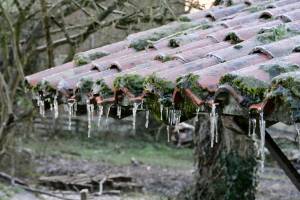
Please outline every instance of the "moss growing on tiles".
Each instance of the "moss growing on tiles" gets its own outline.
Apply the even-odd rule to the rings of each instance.
[[[170,61],[174,59],[173,56],[169,55],[159,55],[155,57],[155,61],[156,60],[163,62],[163,63],[166,62]]]
[[[32,88],[32,91],[37,94],[38,93],[42,92],[43,96],[46,97],[54,97],[54,96],[57,92],[55,88],[52,87],[48,81],[44,81],[44,80],[40,82],[39,82],[36,86]]]
[[[180,16],[179,19],[179,21],[184,22],[191,22],[191,19],[187,16]]]
[[[135,39],[130,43],[129,47],[136,49],[138,51],[144,50],[150,45],[154,43],[152,42],[158,41],[158,40],[171,35],[177,32],[179,32],[192,28],[199,26],[199,24],[191,22],[177,22],[179,23],[178,25],[168,26],[154,32],[150,32],[144,36],[138,37],[140,38]]]
[[[234,74],[230,74],[230,73],[223,76],[220,81],[221,84],[225,84],[225,83],[230,85],[239,91],[240,91],[241,95],[248,97],[252,104],[253,103],[257,103],[261,102],[264,98],[264,94],[265,94],[268,88],[268,84],[266,82],[247,76],[239,76]]]
[[[267,8],[263,5],[254,5],[256,6],[252,6],[249,8],[245,10],[248,11],[251,13],[253,13],[261,11],[266,9]]]
[[[288,30],[285,25],[279,25],[275,27],[270,29],[263,30],[258,34],[257,39],[259,41],[263,43],[263,44],[267,44],[269,43],[278,41],[288,37],[292,35],[291,34]]]
[[[300,73],[298,72],[287,72],[289,73],[285,73],[276,77],[272,80],[272,86],[275,87],[279,85],[285,88],[290,91],[291,91],[292,95],[293,95],[296,97],[300,98]]]
[[[87,79],[83,78],[84,79],[81,79],[78,85],[78,88],[81,94],[85,94],[85,95],[91,92],[93,87],[94,83],[91,79]]]
[[[158,77],[154,74],[149,76],[145,79],[143,86],[144,84],[144,90],[149,93],[155,94],[158,98],[160,103],[168,107],[171,105],[172,105],[172,96],[175,86],[175,84],[170,81],[167,81],[163,79]]]
[[[118,77],[114,80],[114,84],[113,84],[115,89],[126,88],[132,93],[136,96],[141,95],[143,91],[143,88],[144,78],[139,75],[126,74],[126,75]]]
[[[208,91],[205,90],[200,87],[198,83],[199,77],[198,75],[190,74],[189,73],[188,75],[178,78],[176,82],[177,88],[181,90],[186,89],[190,89],[195,95],[201,99],[206,99],[209,95]],[[181,110],[184,118],[189,118],[194,116],[197,108],[197,106],[193,104],[193,103],[186,95],[182,95],[183,99],[183,100],[176,105],[177,108]]]
[[[278,98],[284,101],[279,104],[283,107],[284,107],[285,112],[286,112],[290,111],[292,115],[292,120],[298,121],[299,123],[300,119],[300,73],[298,72],[288,72],[290,73],[285,73],[276,77],[272,80],[272,85],[271,89],[268,94],[268,98]]]
[[[283,63],[277,62],[279,63],[266,65],[261,65],[260,68],[261,69],[266,72],[269,73],[270,77],[272,78],[281,74],[293,71],[299,70],[300,68],[298,65],[287,63]]]
[[[109,53],[103,52],[90,52],[92,53],[85,52],[81,52],[83,53],[79,53],[75,55],[73,61],[74,59],[74,63],[78,66],[84,65],[90,63],[92,61],[108,55],[109,55]]]
[[[113,92],[106,84],[103,79],[99,79],[101,80],[97,80],[93,85],[92,89],[93,95],[98,95],[103,98],[105,99],[106,98],[112,97],[114,93]]]
[[[233,44],[237,44],[243,42],[243,40],[242,40],[233,32],[230,33],[226,36],[225,41],[230,41],[232,45]]]
[[[239,45],[234,45],[233,48],[238,49],[238,50],[243,48],[243,46],[238,44]]]

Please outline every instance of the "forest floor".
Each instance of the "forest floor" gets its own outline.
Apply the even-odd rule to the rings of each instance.
[[[37,179],[41,176],[47,176],[87,174],[91,176],[99,174],[124,174],[131,177],[139,184],[143,186],[143,190],[139,192],[125,192],[118,195],[107,195],[97,196],[97,192],[90,194],[89,199],[106,200],[158,200],[171,199],[192,183],[193,173],[193,150],[188,148],[177,148],[169,144],[162,142],[156,142],[143,138],[123,138],[111,136],[88,138],[84,136],[68,135],[67,134],[62,137],[58,136],[51,138],[33,138],[27,141],[25,146],[34,158],[33,166],[30,170],[32,174],[31,179],[24,179],[36,188]],[[262,200],[300,200],[300,194],[282,171],[273,160],[268,159],[264,173],[261,173],[258,179],[258,186],[257,199]],[[58,198],[50,197],[47,195],[35,195],[25,191],[0,184],[0,191],[6,191],[0,194],[0,200],[58,200]],[[70,199],[79,200],[79,192],[72,191],[52,190],[49,188],[38,186],[39,189]]]

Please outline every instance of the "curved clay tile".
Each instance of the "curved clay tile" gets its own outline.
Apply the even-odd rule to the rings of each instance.
[[[290,22],[298,20],[300,20],[300,9],[299,9],[289,12],[283,14],[278,17],[280,19],[285,22]]]
[[[25,77],[25,79],[31,86],[35,86],[45,77],[51,75],[55,73],[63,72],[63,71],[71,69],[75,67],[75,64],[72,62],[70,62],[59,66],[48,69],[45,70],[31,75]]]
[[[256,54],[252,55],[248,55],[238,58],[231,60],[227,62],[212,66],[199,71],[193,72],[197,75],[199,75],[198,83],[201,88],[206,89],[210,91],[214,91],[217,89],[220,78],[226,73],[241,69],[259,63],[263,62],[268,60],[267,56]]]
[[[297,36],[289,38],[283,40],[265,45],[255,47],[252,51],[252,53],[262,53],[272,58],[277,57],[285,56],[291,54],[294,50],[295,48],[300,46],[300,36]]]
[[[199,59],[203,58],[209,53],[216,50],[223,49],[232,45],[228,42],[221,42],[219,43],[218,43],[211,45],[199,48],[197,48],[185,51],[181,53],[177,54],[176,54],[173,56],[171,56],[175,59],[179,59],[184,61],[185,62],[190,62]]]
[[[248,6],[245,4],[239,4],[235,5],[221,9],[210,11],[209,11],[205,17],[208,17],[215,21],[224,17],[232,15],[237,13],[244,9],[244,8]]]
[[[278,8],[268,9],[266,10],[261,13],[260,18],[270,18],[279,16],[286,13],[300,8],[300,2],[296,2],[296,3],[289,4],[284,6],[276,7]]]

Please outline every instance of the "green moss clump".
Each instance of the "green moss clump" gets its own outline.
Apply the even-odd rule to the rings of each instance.
[[[234,45],[233,48],[238,49],[238,50],[243,48],[243,46],[241,45]]]
[[[299,70],[300,68],[298,65],[290,64],[286,63],[282,63],[278,62],[277,64],[265,65],[261,65],[260,68],[261,69],[268,73],[269,73],[270,77],[272,78],[281,74],[293,71]]]
[[[253,6],[249,7],[251,8],[245,9],[251,13],[253,13],[261,11],[266,9],[267,8],[263,5],[257,5]]]
[[[129,47],[136,49],[138,51],[145,50],[148,46],[153,44],[153,42],[157,41],[163,38],[171,35],[177,32],[179,32],[192,28],[196,27],[200,24],[198,24],[191,22],[179,22],[179,24],[177,25],[172,26],[168,26],[161,28],[156,31],[152,32],[150,30],[149,34],[144,35],[139,38],[134,40],[130,43]]]
[[[83,78],[84,79],[81,79],[78,85],[78,88],[81,94],[87,94],[91,92],[93,87],[94,83],[91,79],[87,79]]]
[[[191,19],[189,17],[185,16],[180,16],[179,19],[179,21],[184,22],[191,22]]]
[[[95,53],[81,52],[83,53],[79,53],[75,55],[73,61],[74,59],[74,63],[78,66],[84,65],[89,63],[94,60],[98,59],[105,56],[109,55],[108,53],[104,52],[93,52]]]
[[[172,105],[172,96],[175,86],[175,84],[170,81],[167,81],[158,77],[154,74],[149,76],[145,79],[143,86],[144,84],[144,90],[148,92],[149,93],[155,94],[158,98],[160,103],[167,107],[171,105]]]
[[[189,89],[198,97],[202,99],[204,99],[208,98],[209,94],[209,92],[208,91],[201,88],[198,83],[199,77],[198,75],[190,74],[187,75],[179,78],[178,78],[176,82],[177,88],[181,90],[181,93],[183,93],[183,89]],[[183,118],[190,118],[194,116],[197,108],[197,104],[196,106],[186,95],[181,95],[183,99],[179,102],[177,103],[176,108],[182,111]]]
[[[99,79],[101,80],[97,80],[94,84],[92,88],[93,95],[99,96],[103,98],[107,98],[112,97],[114,93],[113,92],[106,84],[103,79]]]
[[[255,176],[256,172],[256,167],[257,163],[255,157],[249,156],[246,158],[240,156],[238,152],[232,151],[229,153],[222,152],[221,164],[225,166],[225,177],[224,183],[226,186],[224,198],[226,200],[254,199],[255,199],[255,196],[257,181]]]
[[[159,55],[155,57],[155,61],[156,60],[163,62],[163,63],[166,62],[170,61],[174,59],[172,56],[168,55]]]
[[[129,89],[130,92],[137,96],[138,95],[142,94],[143,90],[143,84],[145,79],[139,75],[135,75],[127,74],[126,75],[119,77],[117,77],[114,81],[114,87],[116,90],[121,88],[125,88]]]
[[[52,87],[48,81],[44,81],[44,80],[40,82],[36,85],[36,86],[32,88],[33,93],[38,94],[38,93],[42,93],[42,95],[45,99],[49,99],[47,98],[53,99],[56,93],[57,93],[56,89]]]
[[[230,73],[223,76],[220,81],[221,84],[225,84],[225,83],[230,85],[239,91],[240,91],[241,95],[248,97],[248,98],[251,102],[252,103],[258,103],[262,101],[267,90],[269,85],[265,82],[254,78],[252,77],[244,76],[240,76],[232,74],[231,75]]]
[[[241,42],[243,42],[243,40],[242,40],[233,32],[230,33],[226,36],[225,41],[230,41],[232,45],[233,44],[237,44]]]
[[[291,34],[288,34],[288,31],[285,25],[277,25],[279,26],[269,29],[263,30],[258,34],[257,39],[259,41],[263,43],[263,44],[267,44],[273,42],[281,40],[285,38]]]

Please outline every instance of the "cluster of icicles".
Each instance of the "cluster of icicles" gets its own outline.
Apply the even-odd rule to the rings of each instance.
[[[255,149],[257,150],[257,157],[261,158],[260,159],[261,167],[262,172],[264,170],[265,152],[264,150],[265,146],[265,130],[266,126],[264,118],[264,113],[260,112],[259,121],[260,143],[256,135],[257,123],[256,119],[249,118],[249,129],[248,133],[254,142]],[[167,131],[168,137],[168,141],[170,141],[170,129],[169,125],[173,126],[179,125],[181,118],[181,111],[167,107],[165,107],[160,103],[160,119],[162,120],[166,119],[168,122]],[[216,104],[212,104],[210,115],[210,145],[212,149],[215,143],[218,143],[218,118],[219,116],[216,110]],[[135,133],[136,127],[136,115],[138,110],[145,110],[146,118],[145,127],[148,128],[149,124],[149,119],[150,111],[143,108],[143,102],[139,103],[134,103],[132,110],[132,126]],[[88,137],[91,137],[92,121],[94,121],[95,109],[94,104],[90,103],[89,100],[86,103],[88,123]],[[67,106],[68,118],[68,129],[71,130],[72,128],[72,117],[76,117],[77,108],[77,104],[74,100],[74,102],[69,102]],[[45,103],[41,96],[37,95],[36,98],[39,109],[40,114],[43,118],[45,115]],[[57,97],[56,95],[50,105],[50,110],[53,111],[55,120],[59,115]],[[102,118],[104,114],[104,105],[97,105],[98,116],[97,125],[100,129]],[[108,120],[111,108],[114,104],[108,104],[106,111],[106,125],[108,125]],[[122,117],[122,107],[118,105],[117,108],[117,117],[120,118]],[[200,110],[199,106],[196,111],[195,121],[198,121],[198,117]],[[295,125],[299,138],[300,136],[300,127],[297,125]]]

